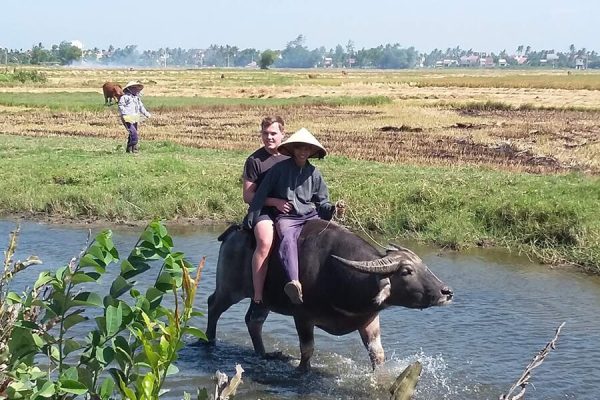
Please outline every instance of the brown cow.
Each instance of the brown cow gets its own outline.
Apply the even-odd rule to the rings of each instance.
[[[117,103],[120,98],[124,93],[122,88],[119,84],[112,82],[106,82],[102,87],[103,92],[105,100],[105,105],[111,105],[114,98]]]

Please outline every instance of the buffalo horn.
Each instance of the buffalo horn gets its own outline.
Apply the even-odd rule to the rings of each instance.
[[[402,251],[406,251],[412,253],[413,253],[412,251],[404,247],[398,245],[394,243],[389,243],[389,247],[390,246],[392,250]]]
[[[410,249],[408,249],[405,247],[400,246],[394,243],[390,243],[387,251],[404,251],[415,256],[417,255]]]
[[[388,256],[374,260],[366,261],[358,261],[348,260],[338,256],[331,255],[342,263],[357,270],[364,272],[378,274],[390,274],[396,272],[400,266],[400,261],[404,258],[398,255],[394,256]]]

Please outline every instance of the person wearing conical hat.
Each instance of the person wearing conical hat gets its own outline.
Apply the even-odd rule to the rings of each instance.
[[[126,151],[128,153],[138,153],[138,143],[139,139],[138,124],[141,120],[142,116],[149,119],[151,115],[146,109],[141,99],[140,94],[143,88],[143,84],[137,81],[129,81],[123,89],[124,94],[119,100],[118,107],[122,122],[128,132],[128,137]]]
[[[275,218],[277,231],[280,241],[278,252],[288,280],[283,289],[294,305],[303,303],[302,288],[299,276],[297,240],[304,224],[309,220],[318,218],[331,219],[335,210],[334,206],[330,203],[327,185],[323,179],[319,170],[309,162],[309,158],[322,158],[326,156],[327,152],[317,139],[306,129],[302,127],[279,146],[279,153],[290,156],[290,158],[273,166],[266,175],[254,195],[246,222],[247,227],[252,228],[258,218],[267,198],[276,198],[284,200],[282,207],[277,207],[277,212]]]

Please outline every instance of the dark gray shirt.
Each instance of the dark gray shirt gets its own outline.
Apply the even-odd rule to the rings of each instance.
[[[294,208],[293,213],[297,215],[305,215],[316,210],[322,219],[331,219],[334,209],[333,205],[329,201],[328,189],[318,169],[308,162],[302,167],[298,167],[292,158],[290,158],[273,166],[267,173],[257,190],[251,203],[247,222],[251,228],[262,208],[267,197],[284,199],[290,201]]]

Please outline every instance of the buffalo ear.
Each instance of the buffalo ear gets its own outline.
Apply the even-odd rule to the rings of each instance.
[[[390,279],[388,277],[381,279],[379,282],[379,291],[375,298],[374,299],[374,303],[379,306],[391,295],[391,284]]]

